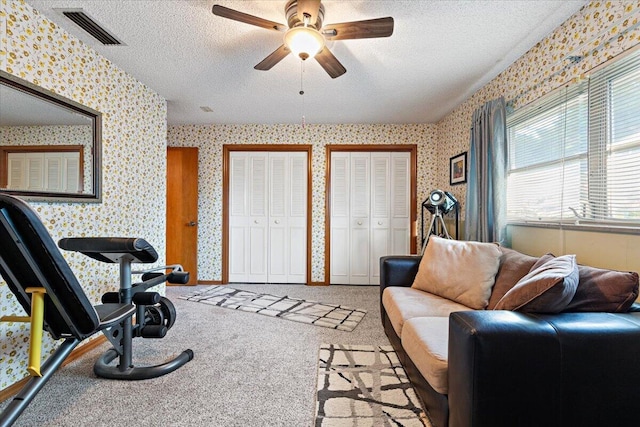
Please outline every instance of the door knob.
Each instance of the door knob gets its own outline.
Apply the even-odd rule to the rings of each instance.
[[[193,227],[197,225],[198,224],[194,221],[190,221],[187,225],[191,227]]]
[[[359,225],[362,225],[364,223],[361,221],[357,221],[358,226]]]
[[[276,223],[274,224],[280,224],[280,221],[278,220],[273,221]]]

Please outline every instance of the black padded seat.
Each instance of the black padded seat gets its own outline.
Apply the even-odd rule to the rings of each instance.
[[[61,249],[79,252],[96,260],[107,263],[117,263],[124,254],[132,258],[133,262],[146,263],[151,263],[157,261],[158,255],[154,248],[145,240],[141,238],[104,237],[90,238],[85,237],[83,238],[64,238],[59,241],[58,245]]]

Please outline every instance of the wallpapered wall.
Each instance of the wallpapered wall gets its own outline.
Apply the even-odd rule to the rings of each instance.
[[[92,178],[93,158],[91,152],[93,143],[92,126],[88,125],[51,125],[47,126],[0,126],[0,144],[5,146],[14,145],[83,145],[83,188],[85,193],[93,193],[92,182]]]
[[[0,0],[0,69],[97,110],[103,114],[103,203],[32,203],[55,240],[70,236],[101,236],[110,235],[143,237],[153,244],[164,261],[165,245],[166,109],[166,103],[162,98],[85,45],[40,15],[21,0]],[[0,390],[26,376],[29,328],[26,324],[0,323]],[[117,265],[103,264],[75,253],[64,253],[65,257],[92,301],[97,303],[102,293],[113,289],[118,279]],[[0,281],[0,315],[23,314],[22,309],[16,302],[5,283]],[[43,353],[51,352],[57,344],[45,334]]]
[[[170,146],[200,146],[200,189],[199,271],[202,280],[219,280],[221,272],[221,144],[264,143],[293,144],[313,144],[313,250],[312,281],[322,281],[324,274],[324,147],[328,144],[418,144],[418,203],[435,187],[451,190],[463,201],[465,185],[448,188],[449,158],[468,149],[469,126],[473,110],[488,100],[503,96],[509,100],[517,97],[516,105],[524,105],[597,65],[640,42],[637,26],[640,3],[636,2],[592,2],[436,125],[310,125],[303,129],[299,125],[201,126],[178,126],[169,128],[168,139]],[[0,0],[0,68],[97,110],[103,112],[103,204],[34,204],[56,240],[65,236],[118,234],[144,236],[164,255],[166,105],[160,97],[83,44],[41,16],[21,0]],[[24,376],[28,330],[22,325],[1,324],[0,329],[0,390]],[[114,267],[100,264],[78,255],[64,254],[94,300],[114,282]],[[0,316],[20,311],[4,284],[0,284]],[[572,66],[566,58],[573,55],[584,55],[584,61]],[[45,352],[53,350],[54,343],[45,341]]]
[[[326,146],[330,144],[414,144],[418,145],[417,162],[417,201],[418,205],[434,187],[436,179],[435,164],[436,155],[435,134],[435,125],[306,125],[303,129],[302,125],[223,125],[201,126],[169,126],[168,131],[168,146],[199,146],[198,279],[203,280],[221,280],[222,259],[222,148],[224,144],[312,144],[312,252],[311,281],[324,283],[324,246]]]
[[[507,102],[513,100],[514,108],[530,103],[554,89],[566,84],[598,65],[640,43],[640,2],[602,1],[594,1],[585,6],[494,79],[478,91],[437,124],[437,136],[439,175],[438,186],[448,189],[448,172],[449,158],[469,149],[470,125],[474,110],[490,100],[503,96]],[[453,191],[463,202],[466,196],[466,185],[454,187]],[[579,56],[584,58],[578,63],[574,65],[568,57]]]
[[[468,150],[470,125],[473,111],[487,101],[502,96],[507,100],[515,99],[514,106],[525,105],[639,42],[638,21],[640,2],[592,2],[586,6],[446,117],[434,125],[311,125],[303,129],[298,125],[254,125],[170,126],[168,130],[168,146],[200,146],[199,191],[200,195],[198,260],[199,280],[221,280],[222,192],[222,144],[313,144],[312,281],[319,282],[324,280],[324,216],[325,160],[324,147],[328,144],[418,144],[418,205],[434,187],[450,191],[461,201],[463,214],[466,185],[449,186],[449,158]],[[576,55],[585,56],[579,64],[573,66],[567,58]]]

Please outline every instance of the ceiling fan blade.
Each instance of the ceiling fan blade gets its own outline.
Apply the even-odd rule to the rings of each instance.
[[[262,61],[253,68],[255,69],[264,71],[269,70],[275,65],[287,56],[291,52],[285,45],[281,45],[280,47],[273,52]]]
[[[306,14],[310,15],[309,24],[315,25],[317,20],[320,6],[320,0],[297,0],[297,15],[299,20],[304,23],[304,15]]]
[[[338,77],[346,73],[346,69],[331,52],[326,46],[319,53],[315,55],[315,58],[325,71],[333,78]]]
[[[256,26],[272,30],[281,31],[285,31],[288,29],[285,25],[241,12],[219,5],[214,5],[212,9],[212,13],[218,16],[234,20]]]
[[[334,24],[330,24],[323,27],[321,32],[327,40],[339,40],[352,39],[369,38],[388,37],[392,35],[394,27],[394,21],[392,17],[374,19]]]

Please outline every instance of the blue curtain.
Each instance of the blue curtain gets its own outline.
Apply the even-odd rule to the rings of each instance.
[[[474,112],[473,116],[470,139],[469,164],[469,172],[466,197],[465,216],[465,239],[483,242],[499,242],[504,245],[506,238],[506,177],[507,157],[506,114],[504,97],[488,102]]]

